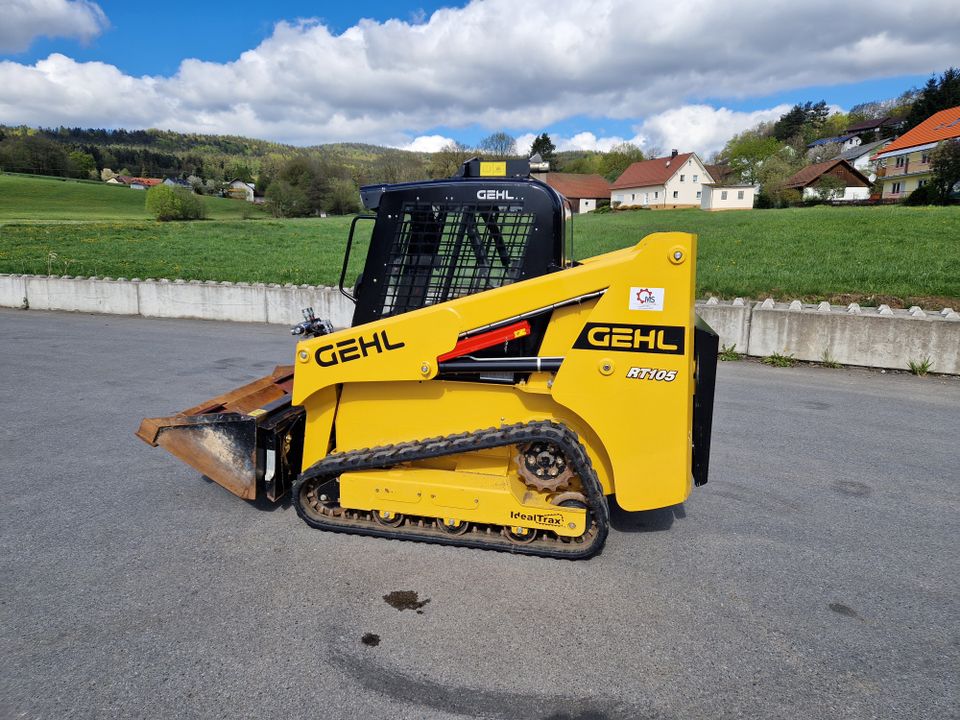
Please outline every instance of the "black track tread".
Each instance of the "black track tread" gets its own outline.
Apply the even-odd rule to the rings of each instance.
[[[398,539],[503,551],[518,554],[570,559],[585,559],[599,552],[605,541],[609,528],[609,507],[588,455],[576,434],[564,425],[550,421],[536,421],[351,451],[331,453],[300,474],[292,489],[293,503],[299,516],[310,526],[319,529],[393,539]],[[518,545],[497,534],[468,533],[460,536],[446,534],[434,528],[405,525],[393,530],[366,521],[329,517],[320,520],[304,511],[300,503],[300,487],[310,479],[335,477],[344,472],[371,469],[384,469],[401,463],[509,445],[534,442],[538,440],[549,442],[561,447],[580,479],[589,503],[596,531],[590,541],[582,543],[538,539],[527,545]]]

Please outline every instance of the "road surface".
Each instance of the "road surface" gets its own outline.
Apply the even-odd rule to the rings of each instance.
[[[334,718],[949,718],[960,714],[960,561],[960,380],[849,369],[771,368],[750,362],[720,364],[711,480],[681,507],[643,514],[614,513],[615,526],[600,557],[576,563],[322,533],[306,527],[288,504],[271,509],[242,501],[132,435],[142,417],[170,413],[261,375],[292,357],[293,342],[283,327],[4,310],[0,312],[0,477],[4,486],[0,520],[0,717],[5,718]],[[394,609],[383,597],[398,589],[418,592],[422,612]]]

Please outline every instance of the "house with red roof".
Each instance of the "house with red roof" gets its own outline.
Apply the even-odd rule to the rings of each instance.
[[[611,185],[611,206],[635,206],[655,208],[671,208],[700,207],[704,183],[713,183],[714,179],[696,153],[679,153],[674,149],[671,155],[633,163]]]
[[[878,181],[882,183],[881,199],[901,199],[930,182],[933,174],[931,158],[934,149],[941,143],[947,140],[960,138],[960,105],[936,113],[883,148],[872,159],[879,162]]]
[[[551,172],[540,176],[544,182],[552,187],[569,201],[572,213],[584,213],[596,210],[598,201],[609,201],[611,192],[609,181],[597,174],[555,173]]]
[[[109,184],[120,184],[128,186],[132,189],[143,190],[148,189],[163,182],[163,179],[137,177],[121,175],[117,175],[106,181]]]
[[[803,168],[786,181],[784,187],[798,189],[802,194],[803,199],[829,199],[850,201],[867,199],[870,193],[871,181],[862,173],[851,165],[848,161],[841,158],[835,158],[819,163],[813,164]],[[843,194],[828,198],[824,195],[819,184],[825,176],[830,176],[839,180],[843,183]]]

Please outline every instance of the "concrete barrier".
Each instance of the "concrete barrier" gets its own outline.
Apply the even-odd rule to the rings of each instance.
[[[906,370],[910,362],[931,359],[933,372],[960,375],[960,314],[949,308],[930,312],[917,307],[904,310],[851,306],[805,305],[798,301],[778,304],[771,299],[756,304],[739,299],[724,302],[711,298],[697,303],[697,312],[719,333],[721,344],[752,356],[767,356],[776,352],[807,361],[833,360],[842,364]],[[225,320],[292,325],[300,321],[302,308],[313,307],[318,317],[330,319],[335,327],[350,326],[354,305],[335,288],[305,285],[276,285],[217,282],[62,277],[0,274],[0,307],[24,307],[38,309],[136,315],[151,317]]]
[[[233,320],[249,322],[266,322],[266,285],[254,285],[225,282],[169,280],[145,280],[137,283],[139,302],[139,314],[148,317],[209,319],[216,320]]]
[[[266,286],[266,323],[293,325],[302,320],[301,309],[313,306],[316,317],[329,319],[335,327],[348,327],[352,321],[354,306],[337,288],[303,285],[272,285]]]
[[[0,307],[23,307],[26,300],[26,286],[25,277],[21,275],[16,275],[0,274]]]
[[[797,360],[822,361],[828,358],[841,364],[896,369],[906,369],[911,361],[933,360],[933,372],[960,374],[960,315],[948,309],[946,313],[928,312],[916,307],[909,310],[893,310],[883,304],[878,308],[861,308],[855,304],[848,306],[833,306],[825,302],[815,306],[798,302],[776,303],[769,299],[754,306],[750,323],[748,353],[754,356],[766,356],[776,353],[793,355]]]
[[[25,276],[25,292],[30,308],[42,310],[60,310],[112,314],[138,314],[139,309],[136,284],[122,279],[91,277],[87,278],[64,276]]]
[[[748,349],[751,317],[751,305],[739,297],[731,302],[721,302],[712,297],[705,301],[698,301],[696,309],[698,314],[719,334],[721,347],[736,348],[737,352],[746,353]]]

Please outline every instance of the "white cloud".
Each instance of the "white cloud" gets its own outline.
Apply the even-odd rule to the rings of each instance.
[[[867,14],[855,5],[816,0],[790,4],[745,0],[735,5],[678,0],[651,12],[648,4],[618,0],[568,0],[559,12],[556,0],[527,0],[518,16],[514,0],[475,0],[463,8],[442,9],[420,22],[363,20],[337,36],[317,22],[279,23],[269,38],[228,64],[186,59],[171,77],[132,77],[102,63],[79,63],[57,54],[30,66],[12,62],[0,63],[0,116],[8,123],[152,127],[248,135],[304,144],[358,140],[402,146],[436,128],[481,127],[535,132],[572,117],[605,118],[635,122],[638,142],[707,149],[722,141],[721,128],[739,128],[749,115],[701,104],[703,98],[761,97],[787,89],[943,70],[960,55],[960,5],[954,0],[876,1]],[[602,148],[620,140],[584,133],[565,139],[569,146]],[[46,1],[51,5],[93,9],[93,3]]]
[[[400,147],[402,149],[419,152],[436,152],[455,141],[453,139],[439,135],[429,135],[427,136],[419,136],[410,142]]]
[[[69,37],[87,41],[100,34],[108,25],[106,16],[97,4],[88,0],[5,0],[1,10],[4,19],[0,25],[0,52],[13,53],[27,50],[37,36],[58,37]]]
[[[585,131],[569,137],[553,133],[547,133],[558,151],[581,150],[607,151],[614,145],[625,141],[621,137],[604,137],[598,138],[593,132]],[[526,133],[519,136],[516,143],[518,151],[522,154],[528,151],[539,133]]]
[[[698,104],[685,105],[659,113],[647,118],[636,128],[637,134],[634,142],[651,147],[658,147],[666,153],[675,148],[683,152],[694,151],[703,157],[721,148],[730,137],[763,122],[774,121],[790,109],[790,105],[779,105],[773,108],[749,112],[742,112]]]

